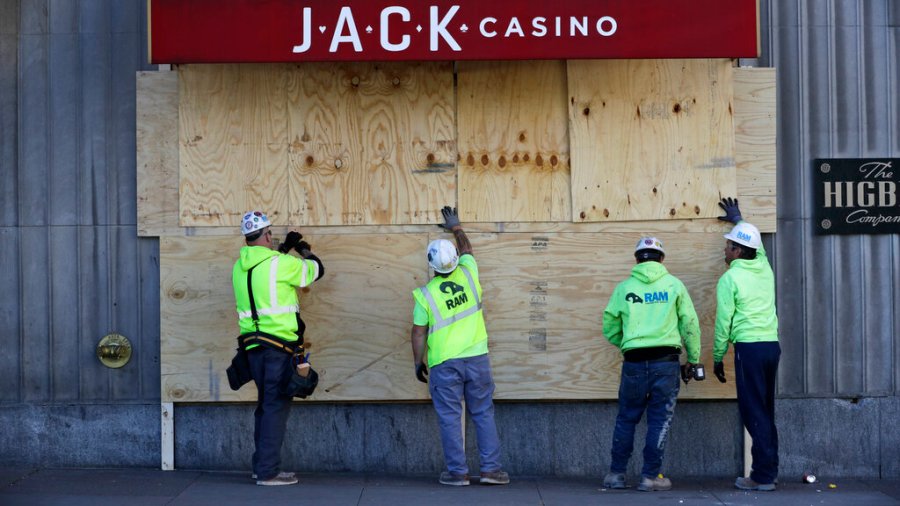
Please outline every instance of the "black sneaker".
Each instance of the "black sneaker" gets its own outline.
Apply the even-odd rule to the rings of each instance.
[[[509,484],[510,480],[507,472],[500,470],[492,472],[482,472],[480,476],[480,484],[485,485],[504,485]]]
[[[439,479],[439,483],[444,485],[453,486],[467,486],[471,484],[467,475],[460,475],[452,474],[448,472],[442,472]]]

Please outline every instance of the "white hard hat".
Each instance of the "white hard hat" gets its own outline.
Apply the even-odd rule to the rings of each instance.
[[[733,227],[729,234],[723,235],[726,239],[741,245],[754,249],[758,249],[761,245],[761,238],[759,230],[752,224],[745,222],[741,222]]]
[[[266,215],[260,211],[248,211],[243,217],[241,227],[242,234],[246,236],[266,227],[272,226]]]
[[[655,237],[642,237],[637,243],[635,247],[635,252],[643,250],[655,250],[665,254],[665,251],[662,244],[660,240]]]
[[[437,239],[428,244],[426,253],[427,259],[429,264],[434,271],[444,274],[452,272],[458,266],[459,256],[456,248],[450,241],[443,239]]]

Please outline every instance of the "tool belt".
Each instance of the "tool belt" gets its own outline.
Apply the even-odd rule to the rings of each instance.
[[[230,388],[236,391],[252,379],[247,347],[253,345],[258,345],[271,348],[288,354],[292,358],[287,361],[284,373],[279,386],[281,393],[291,397],[305,398],[313,393],[318,383],[318,373],[310,366],[307,375],[301,376],[297,370],[297,365],[304,362],[303,334],[305,327],[298,313],[298,340],[292,342],[259,330],[259,320],[251,283],[254,266],[248,272],[248,293],[250,302],[252,319],[256,327],[255,331],[239,335],[237,352],[230,366],[226,370]]]

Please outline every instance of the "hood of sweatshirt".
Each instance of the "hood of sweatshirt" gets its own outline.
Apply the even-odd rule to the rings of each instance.
[[[279,254],[278,252],[263,246],[243,246],[240,251],[240,256],[238,264],[243,271],[248,271],[253,267],[263,261]]]
[[[664,265],[658,262],[652,261],[649,261],[637,264],[632,268],[631,275],[633,277],[644,283],[651,284],[669,273],[668,272]]]

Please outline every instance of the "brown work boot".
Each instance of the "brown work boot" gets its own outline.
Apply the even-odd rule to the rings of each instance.
[[[469,477],[466,475],[462,475],[452,474],[446,471],[441,473],[439,480],[439,483],[450,486],[466,486],[470,485]]]
[[[496,471],[490,472],[482,472],[480,476],[480,484],[485,485],[504,485],[509,484],[510,480],[507,472],[500,470]]]

